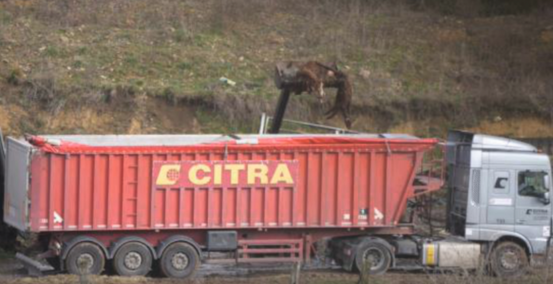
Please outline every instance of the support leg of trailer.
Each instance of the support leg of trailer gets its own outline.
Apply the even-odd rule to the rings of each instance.
[[[44,273],[53,271],[55,269],[50,265],[44,264],[40,262],[30,258],[20,253],[16,253],[16,259],[20,261],[23,265],[29,274],[30,276],[39,277],[44,275]]]
[[[286,109],[289,99],[290,95],[290,91],[287,89],[283,89],[281,92],[278,102],[276,110],[272,121],[271,128],[269,129],[269,133],[272,134],[277,134],[281,131],[280,130]]]

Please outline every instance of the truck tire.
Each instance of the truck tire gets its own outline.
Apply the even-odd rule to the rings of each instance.
[[[128,242],[120,247],[117,251],[114,257],[113,262],[113,267],[116,273],[121,276],[144,276],[149,273],[152,267],[153,257],[148,247],[141,243],[137,242]]]
[[[182,242],[176,242],[165,249],[160,260],[160,270],[163,276],[173,278],[189,278],[193,276],[199,266],[200,262],[198,254],[194,248],[189,244]]]
[[[355,260],[355,265],[357,270],[362,273],[364,271],[368,270],[368,274],[377,275],[384,274],[388,270],[391,265],[392,259],[391,255],[391,251],[385,245],[378,242],[368,242],[363,244],[362,244],[357,248]],[[370,265],[370,269],[366,266]]]
[[[506,241],[500,243],[493,248],[490,258],[490,267],[494,275],[500,277],[517,277],[523,275],[529,267],[529,261],[525,249],[518,244],[510,241]]]
[[[65,259],[67,269],[70,274],[81,275],[97,275],[101,273],[104,269],[105,263],[105,257],[100,247],[95,244],[88,242],[83,242],[74,246],[68,254],[66,260]]]

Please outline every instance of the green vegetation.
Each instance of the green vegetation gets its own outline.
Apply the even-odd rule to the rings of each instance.
[[[335,61],[352,76],[355,88],[354,113],[357,117],[364,116],[373,123],[358,122],[356,126],[359,130],[384,131],[412,119],[436,117],[453,127],[471,126],[476,121],[501,116],[530,116],[549,118],[553,101],[549,91],[553,83],[550,67],[553,56],[553,32],[550,28],[551,8],[542,1],[529,1],[527,7],[513,1],[470,0],[471,6],[455,0],[441,1],[398,1],[394,3],[355,1],[341,3],[282,0],[269,3],[260,0],[204,1],[159,1],[154,9],[148,9],[150,1],[79,1],[52,3],[37,0],[0,2],[0,75],[9,85],[16,86],[43,74],[54,77],[58,96],[68,95],[77,98],[91,92],[109,92],[126,89],[129,94],[165,98],[172,102],[183,100],[201,106],[197,112],[198,120],[207,131],[239,131],[251,128],[251,120],[263,112],[271,112],[278,93],[272,82],[274,62],[285,60],[304,60]],[[288,114],[290,118],[323,122],[314,98],[295,99],[298,106]],[[222,76],[237,82],[235,86],[225,85],[219,81]]]

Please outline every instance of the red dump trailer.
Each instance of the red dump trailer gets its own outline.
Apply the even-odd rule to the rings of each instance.
[[[74,273],[101,273],[110,259],[116,273],[123,275],[146,275],[156,264],[164,275],[171,277],[189,277],[203,261],[260,262],[311,262],[323,243],[328,255],[348,269],[355,268],[356,252],[335,248],[344,246],[363,249],[363,255],[376,250],[386,269],[392,264],[394,247],[387,237],[413,234],[413,227],[401,222],[409,198],[439,189],[443,182],[439,175],[422,175],[423,155],[437,146],[437,139],[422,139],[405,135],[256,135],[226,136],[215,135],[55,136],[35,136],[24,139],[8,138],[6,197],[4,221],[21,232],[37,234],[45,252],[34,259],[18,254],[19,259],[36,269],[47,270],[53,268],[37,260],[49,260],[52,266]],[[217,259],[210,259],[211,252],[220,252]],[[373,250],[366,250],[367,244],[373,244]],[[375,265],[376,273],[383,268]]]

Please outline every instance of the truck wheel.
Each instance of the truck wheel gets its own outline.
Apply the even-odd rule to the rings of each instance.
[[[103,270],[105,265],[105,258],[101,248],[94,244],[89,242],[84,242],[74,246],[68,254],[66,260],[66,265],[67,269],[70,274],[81,275],[96,275],[100,274]]]
[[[525,249],[516,243],[507,241],[499,244],[493,248],[490,258],[490,264],[492,272],[499,277],[515,277],[523,275],[526,271],[529,265],[529,261]]]
[[[183,242],[177,242],[166,248],[160,260],[160,268],[161,272],[165,277],[178,278],[183,278],[192,277],[196,271],[200,263],[198,254],[192,246]]]
[[[380,243],[376,242],[369,242],[358,247],[356,254],[355,260],[355,264],[358,271],[362,273],[367,270],[369,274],[379,275],[384,274],[388,270],[391,264],[391,253],[389,249],[384,245]]]
[[[144,276],[149,273],[152,267],[153,258],[151,253],[149,249],[144,244],[137,242],[130,242],[121,246],[117,251],[114,257],[113,262],[113,266],[116,273],[121,276]]]

